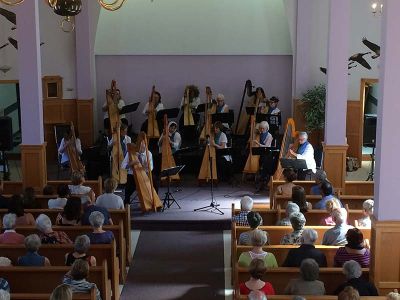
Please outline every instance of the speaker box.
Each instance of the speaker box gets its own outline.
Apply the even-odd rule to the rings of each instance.
[[[12,119],[9,117],[0,117],[0,151],[8,151],[12,150],[13,146],[13,136],[12,123]]]

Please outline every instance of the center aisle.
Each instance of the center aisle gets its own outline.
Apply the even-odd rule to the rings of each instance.
[[[134,299],[150,299],[154,300],[163,299],[225,299],[224,292],[225,288],[224,277],[224,244],[222,231],[141,231],[137,246],[134,255],[133,265],[130,269],[121,296],[121,300]]]

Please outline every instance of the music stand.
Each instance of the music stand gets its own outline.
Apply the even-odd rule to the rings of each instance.
[[[291,168],[296,170],[301,169],[301,170],[308,169],[306,162],[306,160],[302,159],[295,159],[285,158],[281,158],[280,160],[282,168],[287,169]]]
[[[162,211],[164,211],[166,207],[167,208],[169,209],[172,205],[175,202],[179,209],[181,209],[180,205],[178,203],[170,191],[170,177],[179,174],[179,173],[185,166],[186,165],[181,165],[179,166],[173,167],[162,170],[160,174],[160,177],[167,177],[167,191],[164,198],[163,203],[163,207]]]
[[[277,126],[277,127],[281,126],[282,122],[281,121],[281,115],[279,114],[265,114],[257,113],[256,116],[256,123],[260,123],[263,121],[267,121],[269,125]]]
[[[126,105],[124,106],[119,113],[122,114],[126,114],[131,113],[136,111],[140,103],[141,102],[137,102],[132,104]]]
[[[273,147],[252,147],[252,155],[263,155],[275,152],[279,152],[280,150],[279,148]]]
[[[250,106],[248,106],[245,108],[246,112],[249,116],[254,115],[254,110],[255,112],[256,107]]]
[[[229,111],[228,113],[218,113],[212,114],[212,121],[213,125],[216,121],[221,121],[219,122],[224,123],[233,124],[234,122],[234,115],[233,111]]]
[[[178,115],[180,110],[178,109],[180,108],[173,108],[169,109],[165,109],[158,111],[156,116],[156,120],[161,121],[163,120],[165,114],[166,114],[168,119],[173,119],[177,118]]]

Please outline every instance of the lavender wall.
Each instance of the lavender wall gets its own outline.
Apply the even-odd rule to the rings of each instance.
[[[239,56],[235,55],[213,56],[202,55],[170,56],[161,55],[157,56],[98,56],[96,58],[97,110],[98,129],[102,128],[102,116],[101,107],[105,100],[105,89],[108,88],[112,79],[117,80],[118,86],[126,103],[133,103],[140,100],[139,112],[132,115],[135,130],[139,130],[141,124],[145,118],[141,113],[145,103],[148,99],[152,84],[162,95],[162,100],[167,108],[178,107],[186,84],[195,83],[200,89],[200,97],[204,102],[205,85],[211,86],[214,94],[223,93],[227,102],[235,111],[235,119],[239,110],[244,84],[247,79],[251,79],[254,85],[264,87],[268,97],[275,96],[281,98],[280,105],[284,118],[291,114],[291,91],[292,55]]]

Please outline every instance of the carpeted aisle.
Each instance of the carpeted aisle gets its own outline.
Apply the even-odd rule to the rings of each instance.
[[[149,299],[153,300],[162,299],[224,299],[224,248],[222,231],[141,231],[134,257],[134,262],[129,271],[126,283],[121,294],[121,300],[134,299]]]

